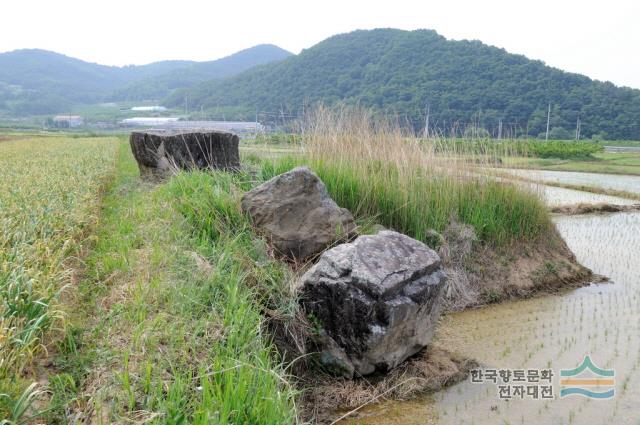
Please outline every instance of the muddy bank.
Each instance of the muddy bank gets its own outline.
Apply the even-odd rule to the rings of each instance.
[[[581,203],[573,205],[561,206],[554,207],[550,209],[550,212],[558,214],[569,215],[575,215],[595,213],[612,213],[619,212],[640,211],[640,204],[624,205],[618,205],[606,203],[589,204],[587,203]]]
[[[451,352],[436,344],[432,344],[424,350],[387,374],[352,380],[321,374],[310,374],[302,379],[301,386],[307,389],[301,400],[300,410],[303,421],[320,424],[329,424],[340,420],[366,417],[364,410],[368,406],[390,400],[409,400],[424,394],[438,391],[447,386],[466,380],[470,370],[478,366],[476,361]]]
[[[580,287],[594,281],[602,281],[601,277],[594,275],[590,270],[579,263],[555,228],[549,230],[547,236],[529,244],[519,243],[504,247],[497,248],[476,243],[468,227],[453,224],[444,234],[444,241],[439,252],[443,260],[448,277],[447,287],[445,292],[447,311],[457,311],[510,299],[525,298],[539,292],[555,292]]]

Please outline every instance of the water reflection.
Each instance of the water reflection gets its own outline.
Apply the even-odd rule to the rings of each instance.
[[[580,261],[598,273],[610,276],[614,283],[589,286],[563,296],[547,297],[499,305],[487,309],[465,312],[449,316],[438,338],[445,343],[491,367],[504,368],[569,368],[577,366],[588,353],[602,367],[616,369],[616,398],[604,401],[592,401],[578,396],[548,401],[520,400],[502,401],[497,398],[494,384],[480,385],[464,382],[436,395],[434,406],[441,424],[491,424],[502,423],[571,424],[637,424],[640,417],[640,376],[637,372],[640,362],[640,303],[640,213],[620,213],[620,214],[561,217],[556,218],[556,226]]]

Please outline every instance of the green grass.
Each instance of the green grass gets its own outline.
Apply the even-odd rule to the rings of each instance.
[[[516,157],[503,157],[503,165],[508,167],[511,166],[525,168],[530,168],[547,170],[588,172],[610,174],[617,174],[640,175],[640,153],[611,153],[604,152],[594,154],[592,159],[572,159],[568,160],[556,159],[547,159]]]
[[[54,394],[57,415],[50,418],[51,422],[64,422],[71,411],[87,420],[92,417],[98,424],[134,420],[162,424],[256,424],[282,424],[295,422],[295,393],[288,381],[287,373],[265,331],[262,308],[279,309],[284,315],[296,308],[289,302],[289,269],[268,257],[239,207],[239,197],[245,184],[239,176],[196,172],[179,175],[167,183],[155,186],[142,183],[127,144],[123,142],[120,148],[116,179],[107,194],[93,250],[86,259],[85,278],[78,287],[80,296],[72,321],[82,332],[77,338],[77,353],[61,355],[56,360],[67,377]],[[83,388],[93,393],[90,406],[82,398]]]
[[[551,227],[551,222],[544,206],[536,194],[524,191],[515,186],[485,179],[467,179],[455,180],[444,176],[426,176],[416,172],[406,181],[392,165],[372,164],[366,172],[348,163],[315,161],[303,158],[286,157],[264,160],[261,168],[261,178],[266,179],[289,170],[298,165],[309,165],[322,179],[331,195],[339,205],[350,210],[360,219],[371,220],[431,244],[431,230],[443,231],[454,217],[459,220],[474,227],[480,239],[490,244],[501,245],[522,241],[533,242],[539,237],[546,235]]]
[[[593,158],[594,154],[602,152],[604,149],[601,144],[592,142],[574,141],[555,141],[537,142],[529,141],[525,147],[519,149],[529,153],[529,155],[541,158],[579,159],[586,159]]]
[[[353,212],[359,218],[373,221],[428,243],[433,230],[443,231],[453,219],[473,226],[479,238],[484,242],[497,246],[520,242],[531,243],[548,236],[553,227],[545,206],[537,194],[516,185],[497,180],[486,172],[484,156],[448,148],[446,140],[432,139],[417,139],[398,122],[374,116],[369,111],[355,107],[342,106],[334,108],[319,107],[311,111],[303,124],[306,131],[303,138],[305,156],[276,158],[262,160],[262,177],[267,178],[285,171],[298,164],[307,164],[318,174],[337,203]]]
[[[456,139],[445,139],[423,140],[422,143],[435,143],[437,149],[446,152],[455,152],[463,154],[489,155],[498,156],[519,156],[535,158],[580,159],[593,159],[595,154],[602,152],[604,148],[601,143],[589,141],[570,141],[556,140],[542,141],[534,139],[521,140],[511,139],[498,140],[490,139],[468,139],[458,138]]]

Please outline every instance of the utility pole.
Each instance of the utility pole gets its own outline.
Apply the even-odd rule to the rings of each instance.
[[[281,117],[282,126],[284,129],[285,123],[285,121],[284,108],[282,104],[281,105],[280,113]]]
[[[501,140],[502,132],[502,121],[500,118],[499,122],[498,135],[498,140]]]
[[[581,120],[579,120],[578,131],[578,140],[580,140],[581,134]]]
[[[548,141],[549,134],[550,116],[551,110],[551,106],[549,102],[548,110],[547,123],[546,128],[546,132],[545,141]]]
[[[255,122],[255,133],[254,137],[257,137],[258,131],[258,110],[256,107]]]
[[[430,105],[427,104],[426,109],[426,115],[425,124],[424,137],[427,138],[429,137],[429,121],[430,109]]]
[[[576,131],[575,138],[577,142],[580,138],[580,126],[581,124],[579,116],[577,119],[576,126]]]

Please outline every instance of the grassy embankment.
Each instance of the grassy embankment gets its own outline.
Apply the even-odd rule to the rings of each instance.
[[[274,301],[292,299],[280,294],[288,289],[287,268],[271,259],[251,235],[250,225],[238,208],[240,177],[194,173],[177,177],[169,184],[156,187],[140,183],[136,166],[126,143],[120,143],[116,174],[108,188],[95,234],[82,246],[91,248],[80,264],[69,257],[78,257],[84,228],[95,222],[102,178],[112,170],[116,144],[113,140],[45,139],[16,143],[15,154],[2,157],[14,162],[13,168],[3,168],[5,182],[12,209],[3,209],[3,235],[12,235],[3,241],[2,272],[3,319],[1,413],[11,424],[37,420],[49,423],[72,423],[84,419],[104,423],[143,420],[155,423],[289,423],[295,421],[294,395],[269,339],[263,336],[261,309],[269,307],[285,316],[290,306]],[[47,164],[45,172],[32,179],[41,164]],[[105,164],[98,180],[96,164]],[[69,280],[74,267],[75,279]]]
[[[239,209],[241,177],[222,174],[193,173],[180,175],[167,184],[156,186],[140,183],[137,167],[127,144],[121,143],[116,177],[104,201],[103,216],[97,232],[95,246],[87,258],[84,278],[79,285],[69,348],[55,357],[65,384],[53,393],[50,416],[59,421],[71,418],[107,423],[133,421],[168,424],[195,423],[280,424],[293,422],[295,417],[294,394],[272,345],[263,333],[261,308],[286,310],[288,306],[273,301],[291,299],[280,294],[288,289],[287,269],[270,258],[252,236],[250,225]]]
[[[460,242],[459,238],[449,231],[451,222],[458,222],[472,227],[479,240],[469,257],[464,260],[456,253],[450,266],[456,268],[458,276],[465,275],[455,283],[450,293],[460,295],[456,308],[480,303],[497,301],[505,297],[522,296],[541,288],[556,289],[569,285],[579,285],[588,275],[588,271],[579,266],[554,228],[546,208],[539,195],[518,184],[509,184],[499,180],[493,170],[496,158],[509,153],[509,149],[491,143],[479,153],[473,142],[461,144],[441,139],[421,140],[404,131],[401,125],[376,119],[366,112],[348,109],[317,110],[304,124],[305,132],[302,154],[288,157],[267,155],[267,159],[250,156],[260,168],[263,180],[299,165],[309,165],[322,179],[338,204],[349,209],[363,222],[374,222],[399,231],[437,247],[443,240],[432,231],[449,233],[446,249]]]

